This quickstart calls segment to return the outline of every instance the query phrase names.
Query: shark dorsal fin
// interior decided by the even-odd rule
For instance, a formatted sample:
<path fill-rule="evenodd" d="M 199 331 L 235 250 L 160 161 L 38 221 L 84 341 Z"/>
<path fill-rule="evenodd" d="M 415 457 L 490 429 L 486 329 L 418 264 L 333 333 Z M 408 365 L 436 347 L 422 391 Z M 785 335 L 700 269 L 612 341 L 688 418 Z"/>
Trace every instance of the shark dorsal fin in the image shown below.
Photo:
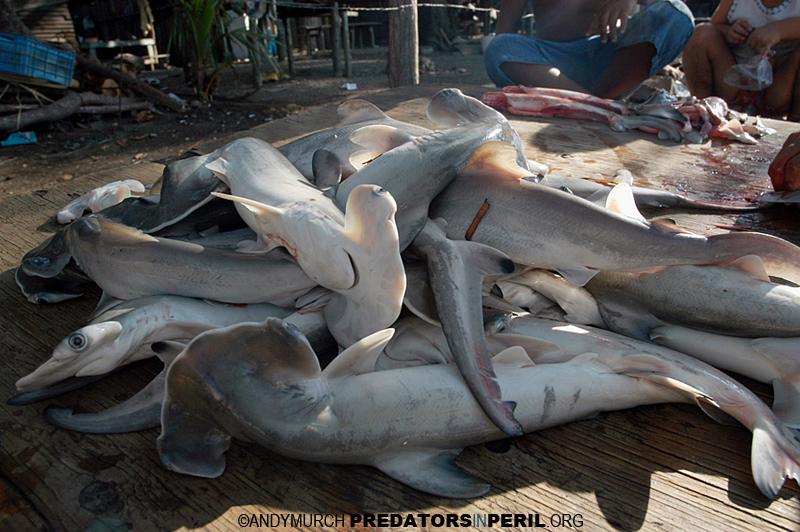
<path fill-rule="evenodd" d="M 475 150 L 466 165 L 461 171 L 459 175 L 468 177 L 487 176 L 519 180 L 528 177 L 533 177 L 530 172 L 520 167 L 517 162 L 518 152 L 512 145 L 498 141 L 491 141 L 483 144 Z"/>
<path fill-rule="evenodd" d="M 339 121 L 335 127 L 339 127 L 375 120 L 385 120 L 390 118 L 383 111 L 371 103 L 361 99 L 354 99 L 341 103 L 336 110 L 339 117 Z"/>
<path fill-rule="evenodd" d="M 643 222 L 647 221 L 637 208 L 631 186 L 625 183 L 619 183 L 611 189 L 606 199 L 605 207 L 614 212 Z"/>
<path fill-rule="evenodd" d="M 330 379 L 373 372 L 376 360 L 394 334 L 394 329 L 389 328 L 379 331 L 370 335 L 342 351 L 322 372 L 323 377 Z"/>
<path fill-rule="evenodd" d="M 522 367 L 527 367 L 535 365 L 524 348 L 521 346 L 512 346 L 505 349 L 493 357 L 492 358 L 492 365 L 504 365 Z"/>
<path fill-rule="evenodd" d="M 771 282 L 770 278 L 766 271 L 763 261 L 758 255 L 745 255 L 724 266 L 727 268 L 738 270 L 764 282 Z"/>

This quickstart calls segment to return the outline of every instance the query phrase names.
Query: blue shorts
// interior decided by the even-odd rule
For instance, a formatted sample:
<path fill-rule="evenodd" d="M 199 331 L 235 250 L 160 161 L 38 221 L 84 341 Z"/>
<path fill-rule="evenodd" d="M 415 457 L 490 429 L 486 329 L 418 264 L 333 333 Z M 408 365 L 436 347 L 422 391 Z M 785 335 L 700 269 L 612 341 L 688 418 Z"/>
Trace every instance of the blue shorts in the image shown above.
<path fill-rule="evenodd" d="M 507 76 L 501 67 L 506 62 L 547 65 L 558 68 L 563 74 L 585 88 L 591 87 L 608 65 L 619 49 L 643 42 L 651 42 L 656 48 L 656 54 L 652 61 L 651 76 L 657 73 L 679 55 L 691 37 L 694 29 L 694 19 L 688 7 L 681 0 L 662 0 L 651 4 L 634 15 L 629 21 L 625 33 L 618 35 L 617 41 L 602 43 L 599 35 L 588 38 L 565 42 L 548 41 L 517 34 L 502 34 L 495 37 L 483 53 L 488 76 L 499 87 L 519 84 Z"/>

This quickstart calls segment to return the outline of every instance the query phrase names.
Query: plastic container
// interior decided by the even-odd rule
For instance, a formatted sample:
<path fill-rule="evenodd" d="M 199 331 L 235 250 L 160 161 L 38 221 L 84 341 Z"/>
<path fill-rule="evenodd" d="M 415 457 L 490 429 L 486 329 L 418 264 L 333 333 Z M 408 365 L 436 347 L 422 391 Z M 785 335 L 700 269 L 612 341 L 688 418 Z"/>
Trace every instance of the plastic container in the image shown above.
<path fill-rule="evenodd" d="M 0 33 L 0 72 L 46 80 L 69 87 L 71 83 L 75 65 L 75 54 L 46 45 L 36 39 L 20 35 Z"/>

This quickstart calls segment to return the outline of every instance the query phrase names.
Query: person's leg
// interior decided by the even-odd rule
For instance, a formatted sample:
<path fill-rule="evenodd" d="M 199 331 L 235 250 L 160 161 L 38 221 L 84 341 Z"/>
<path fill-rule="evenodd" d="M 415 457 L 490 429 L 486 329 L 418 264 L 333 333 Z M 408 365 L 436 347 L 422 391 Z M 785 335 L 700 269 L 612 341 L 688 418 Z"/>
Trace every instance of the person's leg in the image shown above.
<path fill-rule="evenodd" d="M 566 89 L 587 92 L 587 86 L 594 81 L 609 60 L 598 61 L 596 51 L 600 39 L 585 39 L 567 42 L 552 42 L 515 34 L 502 34 L 496 36 L 484 52 L 484 60 L 487 72 L 491 80 L 499 87 L 518 85 Z"/>
<path fill-rule="evenodd" d="M 615 98 L 632 89 L 650 77 L 656 74 L 679 55 L 691 37 L 694 29 L 694 18 L 686 5 L 678 0 L 664 0 L 651 4 L 630 19 L 625 33 L 621 34 L 616 43 L 605 43 L 603 54 L 607 54 L 606 66 L 589 88 L 594 95 L 609 98 Z"/>
<path fill-rule="evenodd" d="M 710 96 L 718 96 L 729 102 L 733 102 L 739 91 L 737 87 L 732 87 L 723 81 L 725 74 L 736 62 L 735 58 L 720 32 L 712 24 L 702 24 L 697 26 L 693 35 L 686 47 L 683 54 L 683 65 L 688 87 L 692 95 L 698 98 L 704 98 Z"/>
<path fill-rule="evenodd" d="M 650 77 L 652 63 L 657 51 L 655 45 L 649 42 L 642 42 L 619 49 L 614 55 L 610 63 L 597 80 L 590 88 L 590 92 L 597 96 L 605 98 L 615 98 L 640 84 Z"/>
<path fill-rule="evenodd" d="M 789 120 L 800 121 L 800 46 L 797 46 L 788 58 L 775 69 L 773 75 L 773 83 L 764 90 L 764 103 L 770 109 L 778 110 L 788 108 L 788 114 Z"/>
<path fill-rule="evenodd" d="M 562 73 L 558 68 L 548 65 L 530 64 L 515 62 L 505 62 L 501 68 L 510 79 L 516 80 L 517 84 L 534 87 L 565 89 L 582 92 L 589 92 L 586 88 L 580 85 Z"/>

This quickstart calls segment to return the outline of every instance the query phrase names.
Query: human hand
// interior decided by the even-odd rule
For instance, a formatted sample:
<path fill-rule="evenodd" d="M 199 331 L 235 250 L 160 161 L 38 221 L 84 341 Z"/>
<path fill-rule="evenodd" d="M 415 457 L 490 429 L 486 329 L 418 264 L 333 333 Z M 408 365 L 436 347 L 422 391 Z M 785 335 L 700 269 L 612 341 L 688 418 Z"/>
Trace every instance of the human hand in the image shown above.
<path fill-rule="evenodd" d="M 779 152 L 769 167 L 768 171 L 774 190 L 779 191 L 789 191 L 800 190 L 800 131 L 790 134 Z"/>
<path fill-rule="evenodd" d="M 731 26 L 730 24 L 724 32 L 723 30 L 723 35 L 726 42 L 730 45 L 736 45 L 744 43 L 753 30 L 753 27 L 747 22 L 743 20 L 737 20 Z"/>
<path fill-rule="evenodd" d="M 782 40 L 782 36 L 778 28 L 772 24 L 768 24 L 755 29 L 747 36 L 746 43 L 758 53 L 762 55 L 767 55 L 774 45 L 778 44 Z"/>
<path fill-rule="evenodd" d="M 611 42 L 616 42 L 618 33 L 622 33 L 626 32 L 628 20 L 636 5 L 636 0 L 608 0 L 597 13 L 587 32 L 587 37 L 598 34 L 601 36 L 601 42 L 606 43 L 610 37 Z M 616 27 L 619 22 L 619 28 Z"/>

